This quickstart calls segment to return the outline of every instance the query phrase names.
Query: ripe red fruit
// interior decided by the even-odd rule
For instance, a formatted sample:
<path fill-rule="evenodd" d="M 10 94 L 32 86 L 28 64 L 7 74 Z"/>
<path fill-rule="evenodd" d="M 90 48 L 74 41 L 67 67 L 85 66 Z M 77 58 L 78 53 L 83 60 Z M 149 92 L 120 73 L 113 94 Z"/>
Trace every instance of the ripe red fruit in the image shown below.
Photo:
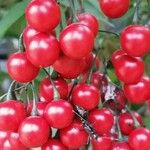
<path fill-rule="evenodd" d="M 0 149 L 3 150 L 26 150 L 28 149 L 24 147 L 26 146 L 23 146 L 19 139 L 19 134 L 14 132 L 8 132 L 0 131 Z"/>
<path fill-rule="evenodd" d="M 83 127 L 82 123 L 78 121 L 74 121 L 71 125 L 66 128 L 60 130 L 60 138 L 62 142 L 67 148 L 74 149 L 78 149 L 82 147 L 86 144 L 87 144 L 88 140 L 88 134 Z"/>
<path fill-rule="evenodd" d="M 21 102 L 17 101 L 9 100 L 10 101 L 1 102 L 0 105 L 0 130 L 9 131 L 17 131 L 20 124 L 24 119 L 26 116 L 26 114 L 24 106 Z"/>
<path fill-rule="evenodd" d="M 46 102 L 38 102 L 36 103 L 37 111 L 38 115 L 42 117 L 43 117 L 44 113 L 44 111 L 48 103 Z M 33 104 L 32 103 L 27 106 L 27 111 L 29 115 L 31 115 L 32 107 L 33 109 Z"/>
<path fill-rule="evenodd" d="M 119 120 L 119 125 L 122 133 L 125 135 L 129 135 L 135 128 L 134 123 L 134 121 L 130 113 L 126 112 L 127 113 L 123 113 L 119 115 L 119 119 L 118 122 Z M 141 126 L 143 125 L 143 121 L 141 116 L 136 112 L 134 112 L 133 115 L 134 115 Z"/>
<path fill-rule="evenodd" d="M 60 129 L 64 128 L 68 126 L 72 123 L 74 116 L 73 109 L 72 105 L 68 102 L 64 100 L 53 100 L 53 101 L 49 103 L 45 109 L 44 116 L 46 120 L 47 120 L 51 127 L 57 128 Z"/>
<path fill-rule="evenodd" d="M 91 30 L 86 26 L 82 24 L 78 23 L 74 23 L 68 26 L 61 32 L 60 37 L 60 42 L 62 50 L 67 57 L 74 59 L 80 59 L 86 56 L 92 51 L 94 44 L 94 36 Z"/>
<path fill-rule="evenodd" d="M 144 62 L 139 58 L 135 58 L 127 55 L 123 55 L 119 57 L 116 61 L 115 66 L 114 64 L 116 74 L 119 80 L 123 81 L 124 83 L 129 84 L 137 83 L 140 79 L 144 73 Z M 127 76 L 130 75 L 130 78 Z"/>
<path fill-rule="evenodd" d="M 140 127 L 142 128 L 138 128 L 131 132 L 130 136 L 129 137 L 129 143 L 130 147 L 134 150 L 149 150 L 150 148 L 150 131 L 148 129 L 144 128 Z"/>
<path fill-rule="evenodd" d="M 50 81 L 48 77 L 44 78 L 40 83 L 40 97 L 43 97 L 46 102 L 49 102 L 53 100 L 54 96 L 53 86 Z M 58 78 L 54 80 L 53 81 L 60 95 L 61 100 L 62 99 L 65 99 L 67 97 L 68 93 L 68 85 L 66 81 L 62 78 Z"/>
<path fill-rule="evenodd" d="M 26 47 L 27 44 L 28 46 L 28 44 L 34 36 L 38 34 L 39 32 L 30 26 L 29 25 L 24 29 L 23 34 L 23 41 Z"/>
<path fill-rule="evenodd" d="M 64 55 L 63 55 L 59 57 L 53 65 L 54 70 L 61 74 L 62 77 L 72 79 L 72 78 L 76 78 L 78 76 L 83 72 L 85 65 L 85 61 L 84 59 L 78 60 L 73 60 L 70 58 Z"/>
<path fill-rule="evenodd" d="M 97 16 L 92 15 L 94 14 L 88 13 L 81 13 L 83 14 L 79 14 L 78 17 L 79 23 L 80 23 L 87 26 L 87 28 L 88 26 L 93 33 L 95 37 L 96 36 L 98 32 L 99 27 L 99 23 L 96 17 Z"/>
<path fill-rule="evenodd" d="M 112 141 L 110 137 L 104 136 L 102 137 L 98 137 L 98 139 L 94 139 L 93 137 L 92 141 L 92 145 L 93 147 L 92 146 L 93 150 L 99 150 L 101 148 L 103 150 L 110 150 Z"/>
<path fill-rule="evenodd" d="M 150 98 L 150 78 L 148 77 L 142 77 L 138 83 L 134 84 L 125 84 L 124 87 L 124 92 L 128 100 L 129 101 L 134 104 L 139 104 L 143 103 Z"/>
<path fill-rule="evenodd" d="M 58 59 L 60 52 L 60 47 L 59 43 L 56 38 L 52 35 L 48 35 L 43 33 L 40 33 L 38 34 L 32 38 L 30 42 L 28 43 L 26 51 L 27 55 L 27 57 L 31 62 L 33 64 L 38 67 L 47 67 L 51 65 Z"/>
<path fill-rule="evenodd" d="M 116 64 L 119 57 L 123 55 L 128 55 L 124 52 L 126 51 L 121 50 L 117 50 L 113 52 L 111 59 L 112 64 L 115 66 L 115 64 Z"/>
<path fill-rule="evenodd" d="M 121 40 L 121 46 L 124 51 L 128 54 L 132 56 L 137 57 L 143 56 L 147 53 L 149 52 L 150 45 L 149 40 L 150 30 L 147 28 L 143 26 L 139 25 L 131 25 L 127 27 L 121 32 L 120 42 Z"/>
<path fill-rule="evenodd" d="M 101 135 L 109 133 L 109 132 L 111 129 L 114 123 L 114 117 L 110 110 L 104 108 L 102 109 L 95 109 L 90 112 L 88 117 L 88 121 L 92 124 L 93 127 L 99 135 Z"/>
<path fill-rule="evenodd" d="M 53 30 L 59 23 L 61 18 L 61 15 L 59 6 L 55 0 L 34 0 L 29 3 L 26 9 L 25 15 L 28 22 L 32 27 L 41 32 L 49 32 Z"/>
<path fill-rule="evenodd" d="M 107 17 L 115 19 L 116 18 L 118 18 L 122 16 L 128 11 L 130 3 L 130 0 L 99 0 L 100 7 L 102 11 Z"/>
<path fill-rule="evenodd" d="M 29 82 L 36 78 L 36 76 L 37 76 L 39 72 L 39 68 L 38 68 L 31 64 L 32 63 L 28 60 L 25 52 L 19 52 L 12 54 L 8 59 L 7 63 L 7 67 L 9 75 L 15 80 L 19 82 L 25 83 L 23 82 Z"/>
<path fill-rule="evenodd" d="M 60 140 L 54 139 L 50 139 L 47 143 L 42 146 L 42 150 L 56 150 L 54 149 L 59 150 L 68 150 L 61 142 Z"/>
<path fill-rule="evenodd" d="M 128 143 L 126 142 L 113 142 L 111 148 L 111 150 L 131 150 L 131 149 Z"/>
<path fill-rule="evenodd" d="M 48 124 L 42 117 L 36 116 L 31 116 L 27 118 L 21 123 L 21 124 L 19 128 L 19 138 L 22 144 L 29 148 L 39 147 L 46 143 L 46 141 L 47 141 L 50 134 L 51 134 L 51 130 L 49 128 Z"/>
<path fill-rule="evenodd" d="M 85 110 L 89 110 L 93 109 L 97 106 L 98 106 L 100 99 L 100 93 L 99 91 L 95 86 L 86 84 L 84 83 L 80 83 L 82 84 L 78 84 L 73 90 L 72 95 L 72 100 L 75 106 L 76 105 L 77 105 L 85 109 Z"/>

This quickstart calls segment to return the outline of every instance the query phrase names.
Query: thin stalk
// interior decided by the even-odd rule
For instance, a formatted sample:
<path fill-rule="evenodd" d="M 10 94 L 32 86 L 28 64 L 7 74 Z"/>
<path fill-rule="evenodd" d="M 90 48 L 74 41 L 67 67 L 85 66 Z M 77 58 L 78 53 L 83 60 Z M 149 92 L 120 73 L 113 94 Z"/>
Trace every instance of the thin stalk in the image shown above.
<path fill-rule="evenodd" d="M 118 34 L 114 32 L 103 30 L 99 30 L 99 32 L 108 34 L 112 34 L 119 38 L 119 34 Z"/>
<path fill-rule="evenodd" d="M 134 122 L 134 126 L 137 128 L 140 127 L 140 124 L 134 114 L 128 107 L 129 106 L 126 106 L 126 110 L 130 113 Z"/>
<path fill-rule="evenodd" d="M 35 85 L 34 81 L 32 81 L 31 86 L 33 97 L 33 105 L 31 113 L 32 116 L 36 116 L 38 114 L 36 105 L 37 101 L 37 97 L 36 92 Z"/>
<path fill-rule="evenodd" d="M 89 71 L 86 83 L 89 84 L 90 84 L 92 76 L 93 71 L 95 66 L 96 59 L 100 51 L 101 50 L 97 50 L 97 51 L 94 58 L 93 62 Z"/>
<path fill-rule="evenodd" d="M 80 6 L 79 13 L 81 13 L 85 12 L 83 5 L 83 0 L 78 0 L 79 6 Z"/>
<path fill-rule="evenodd" d="M 75 2 L 74 1 L 76 0 L 69 0 L 69 2 L 70 8 L 72 12 L 72 17 L 71 15 L 72 18 L 73 23 L 74 22 L 78 21 L 77 15 L 76 15 Z"/>
<path fill-rule="evenodd" d="M 141 0 L 136 0 L 136 6 L 134 15 L 133 20 L 134 25 L 135 24 L 139 24 L 140 15 L 139 12 Z"/>
<path fill-rule="evenodd" d="M 6 100 L 17 100 L 16 95 L 14 90 L 16 85 L 16 81 L 12 81 L 11 85 L 9 87 L 7 95 Z"/>
<path fill-rule="evenodd" d="M 51 83 L 53 87 L 54 96 L 54 100 L 59 100 L 60 99 L 60 95 L 52 79 L 51 78 L 51 77 L 48 71 L 44 68 L 43 69 L 44 71 L 47 75 L 48 76 Z"/>
<path fill-rule="evenodd" d="M 23 41 L 23 31 L 19 37 L 18 44 L 18 48 L 19 48 L 18 52 L 24 52 L 25 50 L 24 44 Z"/>
<path fill-rule="evenodd" d="M 117 115 L 116 122 L 118 133 L 118 137 L 119 141 L 122 141 L 123 140 L 123 136 L 121 132 L 120 126 L 118 121 L 118 117 Z"/>

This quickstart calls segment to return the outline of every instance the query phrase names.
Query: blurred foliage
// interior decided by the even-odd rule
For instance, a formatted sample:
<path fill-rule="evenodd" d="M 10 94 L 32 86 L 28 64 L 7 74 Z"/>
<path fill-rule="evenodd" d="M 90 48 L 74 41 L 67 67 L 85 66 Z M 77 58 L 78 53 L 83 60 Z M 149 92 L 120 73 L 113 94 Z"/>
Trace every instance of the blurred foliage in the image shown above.
<path fill-rule="evenodd" d="M 0 53 L 1 51 L 1 47 L 3 38 L 4 39 L 16 38 L 18 39 L 26 24 L 24 13 L 26 6 L 30 0 L 0 0 L 0 39 L 1 37 L 0 44 Z M 100 25 L 100 29 L 103 30 L 111 31 L 119 34 L 120 32 L 124 27 L 133 23 L 134 13 L 135 15 L 136 0 L 131 0 L 130 8 L 127 14 L 126 14 L 121 18 L 112 20 L 103 15 L 99 8 L 98 1 L 96 0 L 83 0 L 83 4 L 85 9 L 85 11 L 90 12 L 97 16 Z M 109 60 L 113 51 L 120 48 L 119 41 L 119 40 L 116 36 L 112 34 L 100 33 L 97 37 L 96 43 L 95 46 L 97 47 L 100 45 L 102 53 L 101 51 L 100 56 L 103 61 L 104 56 L 105 57 Z M 139 8 L 139 23 L 143 25 L 150 26 L 150 0 L 141 0 L 141 2 Z M 66 21 L 68 20 L 69 16 L 68 14 L 69 6 L 68 0 L 58 0 L 58 3 L 60 3 L 62 14 L 62 20 L 61 24 L 57 27 L 56 32 L 58 37 L 62 27 L 66 27 Z M 1 68 L 0 69 L 0 93 L 1 95 L 5 91 L 3 87 L 4 81 L 9 79 L 9 78 L 3 67 Z M 145 62 L 146 72 L 146 74 L 150 75 L 150 55 L 147 55 L 147 56 L 143 58 Z M 111 66 L 108 70 L 108 73 L 111 79 L 112 79 L 117 85 L 118 81 L 112 68 Z M 2 56 L 1 52 L 0 54 L 0 64 L 2 63 L 1 59 L 7 58 L 8 54 L 14 50 L 13 46 L 10 50 L 4 51 L 6 56 L 6 57 Z M 42 78 L 46 75 L 41 71 L 41 72 L 37 78 L 37 85 Z M 150 122 L 147 117 L 145 120 L 146 124 L 150 127 Z M 76 8 L 77 12 L 79 10 L 79 6 L 77 2 L 76 3 Z"/>

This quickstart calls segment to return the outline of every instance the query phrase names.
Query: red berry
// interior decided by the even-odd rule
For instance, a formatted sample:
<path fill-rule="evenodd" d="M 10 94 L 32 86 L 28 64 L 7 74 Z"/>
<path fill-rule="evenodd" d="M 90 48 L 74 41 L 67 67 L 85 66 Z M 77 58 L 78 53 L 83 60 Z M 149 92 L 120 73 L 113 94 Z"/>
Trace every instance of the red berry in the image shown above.
<path fill-rule="evenodd" d="M 51 102 L 47 105 L 47 106 L 45 110 L 44 115 L 45 119 L 47 120 L 51 127 L 58 128 L 60 129 L 64 128 L 68 126 L 72 123 L 74 116 L 73 109 L 72 105 L 68 102 L 64 100 L 55 100 Z"/>
<path fill-rule="evenodd" d="M 20 53 L 20 52 L 16 53 L 15 53 L 11 55 L 10 56 L 8 59 L 7 66 L 8 72 L 11 77 L 15 80 L 19 82 L 29 82 L 36 78 L 36 76 L 37 76 L 39 72 L 39 68 L 38 68 L 31 64 L 32 63 L 28 60 L 25 52 Z"/>
<path fill-rule="evenodd" d="M 124 51 L 128 54 L 135 57 L 143 56 L 147 53 L 149 52 L 150 45 L 149 40 L 150 30 L 147 28 L 143 26 L 139 25 L 131 25 L 127 27 L 121 32 L 121 39 L 120 37 L 121 42 L 121 46 Z"/>
<path fill-rule="evenodd" d="M 131 149 L 128 143 L 126 142 L 116 142 L 112 143 L 112 145 L 111 150 L 131 150 Z"/>
<path fill-rule="evenodd" d="M 50 139 L 47 143 L 42 146 L 42 150 L 68 150 L 61 142 L 60 140 L 54 139 Z"/>
<path fill-rule="evenodd" d="M 96 17 L 97 16 L 95 16 L 90 13 L 83 13 L 78 15 L 79 23 L 80 23 L 87 26 L 87 28 L 88 26 L 93 33 L 95 37 L 96 36 L 98 32 L 99 27 L 99 23 Z"/>
<path fill-rule="evenodd" d="M 133 131 L 131 133 L 129 137 L 129 143 L 130 147 L 134 150 L 149 150 L 150 148 L 150 131 L 148 129 L 144 128 L 138 128 Z"/>
<path fill-rule="evenodd" d="M 126 83 L 126 84 L 130 84 L 137 83 L 140 79 L 144 73 L 144 62 L 139 58 L 134 58 L 130 56 L 126 55 L 124 55 L 120 56 L 117 60 L 117 63 L 116 61 L 114 68 L 115 66 L 115 71 L 117 76 L 119 79 L 120 80 Z M 130 75 L 130 78 L 127 76 Z"/>
<path fill-rule="evenodd" d="M 27 46 L 26 53 L 27 51 L 27 57 L 31 62 L 33 64 L 38 67 L 47 67 L 51 65 L 58 59 L 60 52 L 60 47 L 59 43 L 56 38 L 52 35 L 48 35 L 43 33 L 40 33 L 33 37 Z"/>
<path fill-rule="evenodd" d="M 120 114 L 119 117 L 119 124 L 121 131 L 124 135 L 128 135 L 135 129 L 134 122 L 133 118 L 132 118 L 131 114 L 126 112 L 127 113 Z M 143 121 L 141 116 L 136 112 L 134 112 L 133 115 L 134 115 L 141 126 L 143 125 Z"/>
<path fill-rule="evenodd" d="M 53 86 L 50 81 L 48 77 L 44 78 L 40 83 L 40 97 L 43 97 L 46 102 L 49 102 L 53 100 L 54 96 Z M 60 95 L 61 100 L 62 99 L 65 99 L 67 97 L 68 93 L 68 86 L 67 82 L 63 79 L 62 78 L 58 78 L 53 81 Z"/>
<path fill-rule="evenodd" d="M 138 83 L 134 84 L 125 84 L 124 87 L 124 92 L 128 100 L 129 101 L 134 104 L 139 104 L 143 103 L 150 98 L 150 92 L 149 94 L 150 88 L 150 78 L 148 77 L 142 77 Z"/>
<path fill-rule="evenodd" d="M 128 10 L 129 9 L 130 1 L 131 0 L 99 0 L 100 7 L 102 11 L 107 17 L 115 19 L 116 18 L 122 17 Z"/>
<path fill-rule="evenodd" d="M 93 137 L 92 141 L 92 145 L 93 147 L 92 146 L 93 150 L 99 150 L 101 148 L 103 150 L 110 150 L 112 141 L 110 137 L 104 136 L 102 137 L 98 137 L 98 139 L 94 139 Z"/>
<path fill-rule="evenodd" d="M 74 23 L 68 26 L 61 32 L 60 37 L 60 41 L 61 47 L 65 55 L 73 59 L 80 59 L 86 56 L 92 51 L 94 44 L 94 36 L 91 30 L 86 26 L 82 24 L 78 23 Z"/>
<path fill-rule="evenodd" d="M 99 135 L 101 135 L 109 133 L 109 132 L 111 129 L 114 123 L 114 117 L 110 110 L 104 108 L 102 109 L 95 109 L 90 112 L 88 118 L 88 120 Z"/>
<path fill-rule="evenodd" d="M 28 44 L 34 36 L 38 34 L 39 32 L 30 26 L 29 25 L 24 29 L 23 34 L 23 41 L 25 45 L 29 45 Z"/>
<path fill-rule="evenodd" d="M 51 31 L 59 24 L 61 17 L 60 9 L 59 6 L 55 0 L 34 0 L 30 2 L 27 7 L 26 10 L 25 15 L 26 13 L 26 18 L 28 22 L 32 27 L 41 32 L 47 32 Z"/>
<path fill-rule="evenodd" d="M 26 112 L 24 106 L 21 102 L 17 101 L 10 100 L 8 101 L 7 101 L 0 103 L 0 130 L 9 131 L 17 131 L 20 124 L 24 119 L 26 116 Z"/>
<path fill-rule="evenodd" d="M 27 118 L 21 123 L 21 124 L 19 128 L 19 136 L 20 140 L 23 144 L 24 145 L 29 148 L 39 147 L 46 143 L 46 140 L 47 142 L 49 136 L 51 133 L 51 132 L 47 123 L 42 117 L 36 116 L 32 116 Z"/>
<path fill-rule="evenodd" d="M 84 59 L 78 60 L 73 60 L 70 58 L 64 55 L 60 56 L 59 58 L 53 65 L 54 70 L 61 74 L 62 77 L 70 79 L 78 77 L 83 71 L 85 66 L 85 61 Z"/>
<path fill-rule="evenodd" d="M 81 123 L 78 121 L 74 121 L 71 125 L 66 128 L 60 130 L 60 138 L 63 144 L 67 147 L 71 149 L 78 149 L 82 147 L 86 144 L 87 144 L 88 140 L 88 134 L 84 129 L 82 123 Z"/>
<path fill-rule="evenodd" d="M 87 85 L 89 84 L 80 83 L 82 84 L 78 84 L 73 90 L 72 95 L 72 100 L 75 106 L 76 105 L 77 105 L 87 110 L 89 110 L 93 109 L 97 106 L 98 106 L 100 99 L 100 93 L 98 89 L 92 85 Z"/>

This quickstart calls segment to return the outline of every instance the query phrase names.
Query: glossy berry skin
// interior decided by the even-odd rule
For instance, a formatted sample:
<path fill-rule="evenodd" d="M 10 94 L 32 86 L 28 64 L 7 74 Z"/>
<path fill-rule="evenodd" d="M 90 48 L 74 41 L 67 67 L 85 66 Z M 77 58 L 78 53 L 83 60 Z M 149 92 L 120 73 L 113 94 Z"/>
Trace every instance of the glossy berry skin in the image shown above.
<path fill-rule="evenodd" d="M 149 38 L 150 34 L 150 30 L 147 28 L 143 26 L 139 25 L 131 25 L 127 27 L 121 32 L 121 35 L 120 40 L 122 49 L 129 55 L 133 56 L 134 57 L 139 57 L 143 56 L 147 53 L 148 53 L 150 47 Z"/>
<path fill-rule="evenodd" d="M 129 101 L 134 104 L 141 104 L 143 103 L 150 98 L 150 92 L 149 94 L 150 88 L 150 78 L 148 77 L 144 77 L 146 76 L 142 77 L 138 83 L 134 84 L 125 84 L 124 87 L 124 92 L 128 100 Z"/>
<path fill-rule="evenodd" d="M 113 19 L 122 17 L 128 10 L 129 9 L 130 1 L 131 0 L 99 0 L 100 7 L 103 13 L 108 17 Z"/>
<path fill-rule="evenodd" d="M 54 139 L 50 139 L 47 143 L 42 146 L 42 150 L 56 150 L 54 149 L 59 150 L 68 150 L 61 142 L 60 140 Z"/>
<path fill-rule="evenodd" d="M 27 46 L 26 53 L 27 53 L 27 57 L 31 62 L 33 64 L 38 67 L 47 67 L 51 65 L 58 59 L 60 52 L 60 47 L 59 43 L 56 38 L 52 35 L 48 35 L 43 33 L 40 33 L 35 36 L 34 36 Z"/>
<path fill-rule="evenodd" d="M 53 30 L 59 23 L 61 18 L 61 15 L 59 6 L 55 0 L 34 0 L 29 3 L 26 9 L 25 15 L 28 22 L 32 27 L 41 32 L 49 32 Z"/>
<path fill-rule="evenodd" d="M 92 51 L 94 44 L 94 36 L 91 30 L 86 26 L 80 23 L 74 23 L 68 26 L 61 32 L 60 37 L 60 42 L 61 48 L 65 55 L 72 59 L 80 59 L 86 56 Z"/>
<path fill-rule="evenodd" d="M 80 83 L 82 84 L 78 84 L 73 90 L 72 94 L 72 98 L 73 104 L 83 108 L 86 110 L 90 110 L 95 108 L 99 103 L 100 99 L 100 93 L 99 91 L 95 86 L 86 84 L 84 83 Z"/>
<path fill-rule="evenodd" d="M 128 143 L 126 142 L 113 142 L 110 150 L 131 150 L 131 149 Z"/>
<path fill-rule="evenodd" d="M 75 120 L 71 125 L 66 128 L 60 130 L 60 138 L 62 142 L 67 148 L 72 149 L 78 149 L 82 147 L 86 144 L 87 144 L 88 140 L 88 134 L 83 127 L 82 123 L 78 121 Z"/>
<path fill-rule="evenodd" d="M 124 83 L 129 84 L 137 83 L 140 79 L 144 73 L 144 62 L 139 58 L 134 58 L 130 56 L 126 55 L 124 55 L 120 56 L 117 60 L 117 63 L 114 65 L 116 74 L 119 80 L 123 81 Z M 130 76 L 130 77 L 127 76 L 131 75 Z"/>
<path fill-rule="evenodd" d="M 7 64 L 7 68 L 8 72 L 12 79 L 17 81 L 18 82 L 24 83 L 32 81 L 34 79 L 35 79 L 39 72 L 39 68 L 36 67 L 28 60 L 25 52 L 16 52 L 18 53 L 11 54 L 9 58 L 8 59 Z"/>
<path fill-rule="evenodd" d="M 48 103 L 49 102 L 37 102 L 36 104 L 38 116 L 39 116 L 43 117 L 44 115 L 44 111 Z M 31 115 L 32 110 L 33 106 L 32 102 L 31 104 L 28 105 L 27 108 L 28 115 Z"/>
<path fill-rule="evenodd" d="M 114 123 L 114 117 L 110 110 L 109 110 L 105 108 L 101 109 L 95 109 L 90 112 L 88 117 L 88 121 L 92 124 L 93 127 L 99 135 L 101 135 L 109 133 L 109 132 L 111 129 Z"/>
<path fill-rule="evenodd" d="M 44 116 L 47 121 L 51 127 L 57 128 L 60 129 L 64 128 L 68 126 L 72 123 L 74 116 L 73 109 L 72 105 L 68 102 L 64 100 L 55 100 L 51 102 L 50 102 L 45 109 Z"/>
<path fill-rule="evenodd" d="M 93 150 L 99 150 L 100 147 L 102 150 L 110 150 L 112 141 L 110 137 L 105 136 L 103 137 L 98 137 L 98 139 L 94 139 L 93 137 L 92 142 Z"/>
<path fill-rule="evenodd" d="M 130 113 L 126 112 L 127 113 L 123 113 L 119 115 L 119 121 L 118 119 L 119 123 L 119 124 L 122 134 L 127 135 L 128 135 L 135 129 L 134 122 L 134 121 Z M 140 125 L 143 126 L 143 121 L 141 116 L 136 112 L 133 113 L 133 114 L 136 118 Z"/>
<path fill-rule="evenodd" d="M 27 44 L 28 46 L 28 44 L 34 36 L 38 34 L 39 32 L 30 26 L 29 25 L 24 29 L 23 34 L 23 41 L 26 47 Z"/>
<path fill-rule="evenodd" d="M 44 78 L 40 83 L 40 97 L 41 97 L 45 98 L 43 100 L 47 102 L 49 102 L 53 100 L 54 96 L 53 86 L 50 81 L 48 77 Z M 66 81 L 62 78 L 58 78 L 54 80 L 53 81 L 60 95 L 61 100 L 62 99 L 65 99 L 67 97 L 68 93 L 68 85 Z"/>
<path fill-rule="evenodd" d="M 150 139 L 150 131 L 148 129 L 144 128 L 140 127 L 142 128 L 138 128 L 131 132 L 131 134 L 129 136 L 129 141 L 128 139 L 130 147 L 134 150 L 149 150 L 150 148 L 150 141 L 149 143 Z"/>
<path fill-rule="evenodd" d="M 64 55 L 63 55 L 59 57 L 53 65 L 54 70 L 58 72 L 58 74 L 59 72 L 61 76 L 68 79 L 72 79 L 77 77 L 83 72 L 85 65 L 85 61 L 84 59 L 78 60 L 74 60 Z"/>
<path fill-rule="evenodd" d="M 79 23 L 80 23 L 87 26 L 87 28 L 88 26 L 93 33 L 95 37 L 96 36 L 98 32 L 99 27 L 99 23 L 96 17 L 97 16 L 92 15 L 94 14 L 88 13 L 82 13 L 77 16 L 79 21 Z"/>
<path fill-rule="evenodd" d="M 8 132 L 0 131 L 0 149 L 3 150 L 26 150 L 28 149 L 24 146 L 23 145 L 20 141 L 19 138 L 19 134 L 14 132 Z"/>
<path fill-rule="evenodd" d="M 39 147 L 46 143 L 46 141 L 47 141 L 50 134 L 51 134 L 51 130 L 49 128 L 48 124 L 42 117 L 36 116 L 29 116 L 31 117 L 27 117 L 21 124 L 18 131 L 19 133 L 19 138 L 22 144 L 29 148 Z"/>
<path fill-rule="evenodd" d="M 1 102 L 0 105 L 0 130 L 7 131 L 17 131 L 20 124 L 24 119 L 26 116 L 26 112 L 23 104 L 20 102 L 18 101 L 8 100 L 4 102 Z"/>

